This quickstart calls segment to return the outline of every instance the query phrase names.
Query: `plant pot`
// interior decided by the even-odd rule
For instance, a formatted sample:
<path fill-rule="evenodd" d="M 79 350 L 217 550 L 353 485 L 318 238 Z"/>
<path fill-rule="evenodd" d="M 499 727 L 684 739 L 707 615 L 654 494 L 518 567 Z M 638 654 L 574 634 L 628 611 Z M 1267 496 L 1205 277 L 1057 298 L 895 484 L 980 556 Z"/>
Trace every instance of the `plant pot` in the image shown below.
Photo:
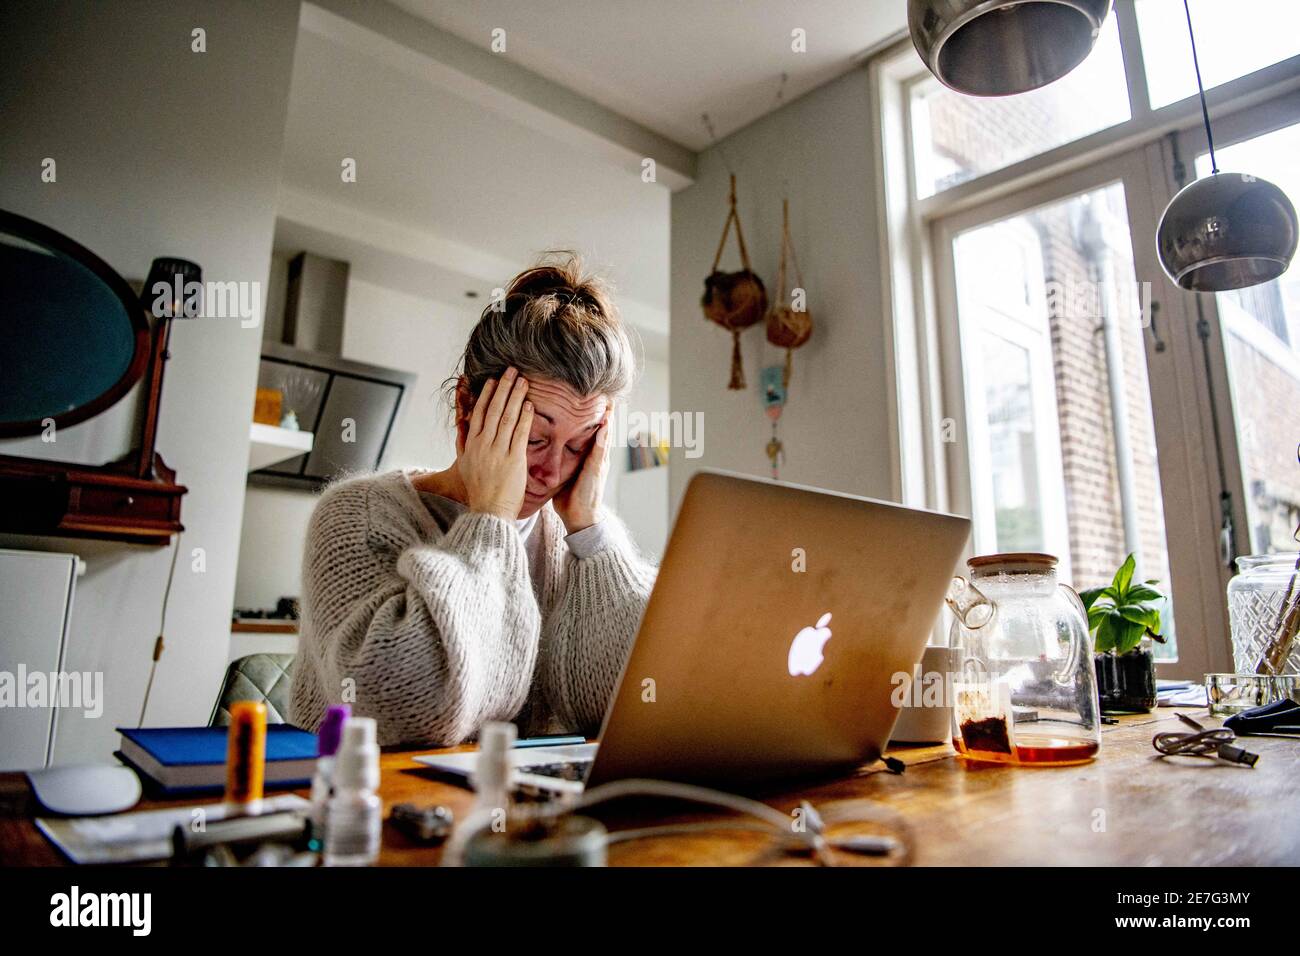
<path fill-rule="evenodd" d="M 1149 639 L 1144 639 L 1141 645 L 1121 655 L 1101 653 L 1094 656 L 1101 712 L 1115 714 L 1150 713 L 1157 705 L 1157 696 L 1154 657 Z"/>

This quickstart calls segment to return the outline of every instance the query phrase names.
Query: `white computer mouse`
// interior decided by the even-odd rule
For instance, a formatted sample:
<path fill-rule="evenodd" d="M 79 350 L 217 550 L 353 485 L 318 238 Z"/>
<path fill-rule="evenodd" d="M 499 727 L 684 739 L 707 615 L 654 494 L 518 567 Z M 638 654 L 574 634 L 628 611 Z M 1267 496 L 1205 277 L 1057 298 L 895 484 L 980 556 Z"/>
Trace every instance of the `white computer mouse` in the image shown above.
<path fill-rule="evenodd" d="M 37 800 L 50 811 L 68 816 L 86 816 L 119 812 L 133 807 L 141 797 L 141 785 L 136 772 L 122 765 L 75 765 L 26 772 Z"/>

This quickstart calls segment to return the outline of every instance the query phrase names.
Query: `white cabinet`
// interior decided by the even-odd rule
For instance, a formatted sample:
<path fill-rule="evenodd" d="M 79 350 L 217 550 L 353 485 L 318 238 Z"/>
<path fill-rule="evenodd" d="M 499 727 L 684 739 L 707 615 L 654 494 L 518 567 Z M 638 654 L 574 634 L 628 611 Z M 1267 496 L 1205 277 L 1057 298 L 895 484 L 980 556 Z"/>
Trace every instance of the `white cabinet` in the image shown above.
<path fill-rule="evenodd" d="M 80 557 L 71 554 L 0 549 L 0 771 L 38 769 L 50 765 L 57 730 L 59 702 L 79 706 L 103 706 L 93 695 L 102 692 L 102 676 L 96 686 L 92 675 L 63 674 L 76 577 L 84 569 Z"/>

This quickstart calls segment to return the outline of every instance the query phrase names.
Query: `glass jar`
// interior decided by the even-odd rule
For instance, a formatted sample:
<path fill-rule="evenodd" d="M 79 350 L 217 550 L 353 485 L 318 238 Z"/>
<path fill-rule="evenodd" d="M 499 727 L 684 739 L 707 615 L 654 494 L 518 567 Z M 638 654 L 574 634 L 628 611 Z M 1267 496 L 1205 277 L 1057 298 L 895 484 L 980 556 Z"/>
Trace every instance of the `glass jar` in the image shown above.
<path fill-rule="evenodd" d="M 972 557 L 968 562 L 969 579 L 955 578 L 947 600 L 956 617 L 950 632 L 950 645 L 960 652 L 954 683 L 953 746 L 966 759 L 1037 766 L 1078 764 L 1093 759 L 1100 746 L 1100 718 L 1091 640 L 1084 606 L 1072 589 L 1056 581 L 1056 557 L 1042 554 L 1002 554 Z"/>
<path fill-rule="evenodd" d="M 1300 584 L 1296 577 L 1298 554 L 1292 552 L 1246 556 L 1237 559 L 1239 574 L 1232 578 L 1227 588 L 1234 666 L 1237 672 L 1243 674 L 1265 673 L 1275 676 L 1300 674 L 1300 640 L 1295 639 L 1300 623 Z M 1261 670 L 1261 663 L 1267 657 L 1270 662 Z"/>

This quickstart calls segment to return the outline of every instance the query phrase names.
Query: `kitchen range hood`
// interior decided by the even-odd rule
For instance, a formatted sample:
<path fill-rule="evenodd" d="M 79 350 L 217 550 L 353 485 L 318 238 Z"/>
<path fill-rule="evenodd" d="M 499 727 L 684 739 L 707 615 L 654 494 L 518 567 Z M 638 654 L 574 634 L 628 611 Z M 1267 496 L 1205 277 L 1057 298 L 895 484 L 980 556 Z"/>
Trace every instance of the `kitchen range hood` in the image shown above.
<path fill-rule="evenodd" d="M 263 342 L 258 384 L 259 389 L 273 389 L 282 395 L 282 415 L 292 414 L 301 430 L 315 434 L 311 451 L 249 473 L 249 483 L 316 489 L 346 473 L 377 470 L 404 402 L 416 383 L 416 374 L 347 359 L 341 356 L 349 263 L 302 252 L 290 262 L 282 342 Z"/>

